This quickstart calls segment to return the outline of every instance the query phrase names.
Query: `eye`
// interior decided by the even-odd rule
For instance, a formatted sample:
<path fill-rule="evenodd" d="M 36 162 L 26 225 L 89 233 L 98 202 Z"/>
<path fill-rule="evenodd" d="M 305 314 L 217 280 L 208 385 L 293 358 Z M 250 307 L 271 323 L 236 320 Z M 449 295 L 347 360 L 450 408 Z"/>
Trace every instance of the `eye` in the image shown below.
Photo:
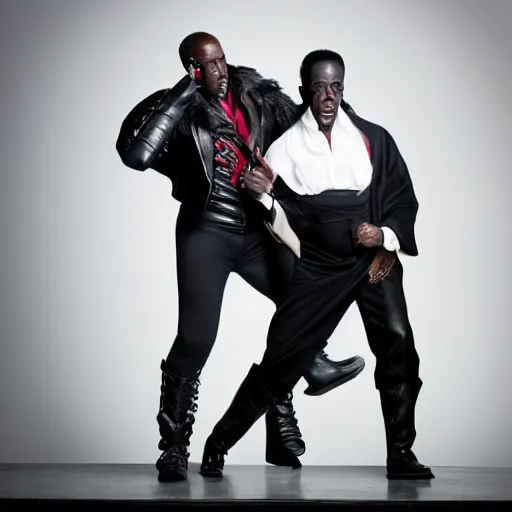
<path fill-rule="evenodd" d="M 344 85 L 340 82 L 335 82 L 331 84 L 330 84 L 323 82 L 319 82 L 312 85 L 311 89 L 316 93 L 320 93 L 326 91 L 328 87 L 332 87 L 330 88 L 335 92 L 342 92 L 344 88 Z"/>
<path fill-rule="evenodd" d="M 225 63 L 225 58 L 224 56 L 210 61 L 205 65 L 212 71 L 215 71 L 218 66 Z"/>

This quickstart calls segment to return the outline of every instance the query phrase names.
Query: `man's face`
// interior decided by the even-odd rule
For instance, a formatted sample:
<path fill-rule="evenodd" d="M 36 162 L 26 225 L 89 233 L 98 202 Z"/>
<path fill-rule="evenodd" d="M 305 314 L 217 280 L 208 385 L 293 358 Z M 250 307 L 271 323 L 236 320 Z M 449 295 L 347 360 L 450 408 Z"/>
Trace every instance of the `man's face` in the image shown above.
<path fill-rule="evenodd" d="M 202 65 L 204 72 L 204 78 L 206 86 L 210 94 L 221 99 L 226 96 L 228 89 L 228 72 L 226 60 L 223 50 L 219 42 L 215 40 L 209 40 L 198 45 L 194 52 L 194 57 Z"/>
<path fill-rule="evenodd" d="M 340 104 L 343 97 L 344 81 L 344 69 L 337 61 L 322 61 L 314 64 L 311 71 L 311 80 L 309 93 L 311 110 L 320 130 L 326 132 L 330 131 L 336 119 Z"/>

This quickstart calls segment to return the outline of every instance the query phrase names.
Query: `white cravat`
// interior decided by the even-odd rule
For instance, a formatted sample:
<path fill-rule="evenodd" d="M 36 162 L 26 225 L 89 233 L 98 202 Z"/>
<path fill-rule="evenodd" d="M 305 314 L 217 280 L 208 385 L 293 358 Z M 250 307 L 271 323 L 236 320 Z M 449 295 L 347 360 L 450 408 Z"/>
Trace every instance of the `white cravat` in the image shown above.
<path fill-rule="evenodd" d="M 363 190 L 370 184 L 373 171 L 366 146 L 360 132 L 340 107 L 331 134 L 331 148 L 325 135 L 319 129 L 310 107 L 297 123 L 288 130 L 280 139 L 270 147 L 265 156 L 270 165 L 292 190 L 301 195 L 310 195 L 319 194 L 326 190 Z"/>
<path fill-rule="evenodd" d="M 326 137 L 319 129 L 310 107 L 298 121 L 270 146 L 264 157 L 276 174 L 280 176 L 289 188 L 300 195 L 315 195 L 327 190 L 354 190 L 363 191 L 370 185 L 373 172 L 372 165 L 361 133 L 343 110 L 339 108 L 336 120 L 331 131 L 331 148 Z M 285 213 L 267 193 L 259 199 L 269 210 L 273 204 L 276 209 L 275 232 L 283 242 L 294 246 L 297 254 L 295 236 L 286 219 L 279 218 Z M 383 246 L 390 251 L 400 251 L 400 245 L 395 233 L 389 227 L 382 227 L 384 237 Z"/>

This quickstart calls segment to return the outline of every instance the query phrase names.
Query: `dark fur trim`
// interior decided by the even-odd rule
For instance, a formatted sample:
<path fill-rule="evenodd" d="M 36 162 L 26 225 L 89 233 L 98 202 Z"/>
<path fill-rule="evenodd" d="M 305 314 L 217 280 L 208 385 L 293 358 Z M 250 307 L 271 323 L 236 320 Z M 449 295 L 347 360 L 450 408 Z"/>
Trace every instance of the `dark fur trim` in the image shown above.
<path fill-rule="evenodd" d="M 260 109 L 268 123 L 274 127 L 273 140 L 280 135 L 298 119 L 298 107 L 289 96 L 284 93 L 277 81 L 263 78 L 255 69 L 242 66 L 233 66 L 229 65 L 228 70 L 230 86 L 235 102 L 240 102 L 242 97 L 247 96 Z M 196 93 L 192 102 L 187 108 L 179 124 L 178 130 L 183 133 L 189 133 L 191 122 L 210 131 L 215 129 L 218 125 L 226 123 L 221 107 L 217 101 L 210 101 L 202 93 Z"/>

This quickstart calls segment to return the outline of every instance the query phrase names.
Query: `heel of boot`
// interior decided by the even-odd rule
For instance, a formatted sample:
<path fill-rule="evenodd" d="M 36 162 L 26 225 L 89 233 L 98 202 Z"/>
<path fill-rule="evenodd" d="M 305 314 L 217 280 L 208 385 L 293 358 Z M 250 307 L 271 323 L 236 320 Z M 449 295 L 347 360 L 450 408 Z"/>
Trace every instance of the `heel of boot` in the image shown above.
<path fill-rule="evenodd" d="M 288 467 L 292 467 L 292 469 L 298 469 L 302 467 L 301 461 L 281 444 L 272 443 L 267 440 L 266 451 L 265 455 L 267 463 L 277 466 Z"/>
<path fill-rule="evenodd" d="M 200 475 L 207 478 L 223 478 L 224 459 L 223 455 L 212 442 L 211 438 L 208 438 L 205 445 L 200 471 Z"/>
<path fill-rule="evenodd" d="M 266 428 L 266 462 L 278 466 L 291 467 L 295 469 L 302 467 L 298 457 L 304 454 L 306 449 L 295 415 L 292 402 L 290 396 L 290 399 L 279 404 L 272 406 L 267 412 L 265 416 Z"/>

